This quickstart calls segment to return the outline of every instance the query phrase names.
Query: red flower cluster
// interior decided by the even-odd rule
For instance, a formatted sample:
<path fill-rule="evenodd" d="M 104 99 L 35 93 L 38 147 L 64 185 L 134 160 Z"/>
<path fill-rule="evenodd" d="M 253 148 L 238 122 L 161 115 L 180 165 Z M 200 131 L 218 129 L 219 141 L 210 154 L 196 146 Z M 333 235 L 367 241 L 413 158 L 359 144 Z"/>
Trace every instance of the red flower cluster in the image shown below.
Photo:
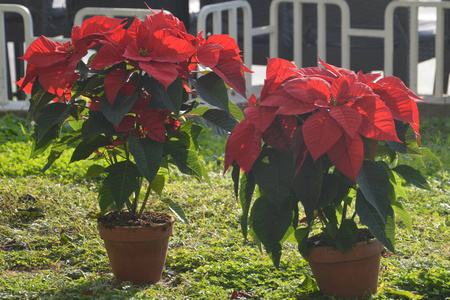
<path fill-rule="evenodd" d="M 196 37 L 187 33 L 184 24 L 172 15 L 153 12 L 143 21 L 135 18 L 128 27 L 126 20 L 98 16 L 88 19 L 80 26 L 75 26 L 72 31 L 71 41 L 63 45 L 42 36 L 32 43 L 22 58 L 28 63 L 26 76 L 18 82 L 20 88 L 29 93 L 36 79 L 44 89 L 55 96 L 54 101 L 68 103 L 73 88 L 82 77 L 79 63 L 88 53 L 89 48 L 98 51 L 90 59 L 86 66 L 89 72 L 96 73 L 103 72 L 102 94 L 97 90 L 85 90 L 81 95 L 87 99 L 90 111 L 100 111 L 103 98 L 107 100 L 111 108 L 117 106 L 118 99 L 138 94 L 138 98 L 129 111 L 123 111 L 124 117 L 114 124 L 117 133 L 138 128 L 145 135 L 159 142 L 165 142 L 165 128 L 176 129 L 179 124 L 169 110 L 149 108 L 152 96 L 132 75 L 145 74 L 155 79 L 167 89 L 178 77 L 182 80 L 184 88 L 189 92 L 188 77 L 194 77 L 199 63 L 211 69 L 240 94 L 245 95 L 245 79 L 244 72 L 248 70 L 244 67 L 236 41 L 227 35 L 214 35 L 207 39 L 202 38 L 201 33 Z"/>
<path fill-rule="evenodd" d="M 281 151 L 291 153 L 296 160 L 298 171 L 308 152 L 315 161 L 324 154 L 345 175 L 355 182 L 365 157 L 363 138 L 384 141 L 399 141 L 394 120 L 410 123 L 418 136 L 419 121 L 416 100 L 422 100 L 412 92 L 396 77 L 381 78 L 381 74 L 369 74 L 357 73 L 320 62 L 325 67 L 298 68 L 290 62 L 280 59 L 269 59 L 265 83 L 259 102 L 254 95 L 249 100 L 249 107 L 245 109 L 246 118 L 236 126 L 228 140 L 226 148 L 225 170 L 235 161 L 245 172 L 249 172 L 261 151 L 261 141 Z"/>

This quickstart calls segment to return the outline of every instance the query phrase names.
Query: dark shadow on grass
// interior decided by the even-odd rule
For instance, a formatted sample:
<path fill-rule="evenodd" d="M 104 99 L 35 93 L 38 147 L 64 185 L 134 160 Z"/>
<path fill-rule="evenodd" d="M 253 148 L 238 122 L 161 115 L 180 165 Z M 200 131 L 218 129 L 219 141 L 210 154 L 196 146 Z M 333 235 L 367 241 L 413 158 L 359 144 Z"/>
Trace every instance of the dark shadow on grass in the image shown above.
<path fill-rule="evenodd" d="M 115 280 L 111 274 L 105 274 L 95 275 L 88 277 L 80 276 L 78 279 L 76 274 L 67 275 L 75 278 L 67 277 L 67 280 L 62 288 L 53 295 L 48 295 L 50 299 L 128 299 L 134 297 L 137 293 L 149 288 L 150 285 L 133 285 L 132 283 Z"/>

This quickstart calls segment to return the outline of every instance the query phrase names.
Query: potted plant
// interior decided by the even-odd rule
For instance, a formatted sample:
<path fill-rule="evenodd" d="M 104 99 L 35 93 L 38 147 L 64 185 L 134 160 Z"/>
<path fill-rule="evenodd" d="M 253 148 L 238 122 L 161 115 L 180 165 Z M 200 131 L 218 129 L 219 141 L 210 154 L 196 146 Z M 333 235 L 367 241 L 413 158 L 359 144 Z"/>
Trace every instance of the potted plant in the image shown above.
<path fill-rule="evenodd" d="M 325 293 L 342 297 L 359 296 L 376 292 L 380 255 L 385 246 L 390 251 L 395 252 L 395 217 L 402 219 L 408 228 L 412 227 L 408 213 L 400 198 L 406 198 L 401 183 L 405 180 L 419 187 L 428 189 L 429 185 L 419 171 L 402 163 L 404 154 L 420 160 L 423 155 L 436 159 L 429 150 L 420 147 L 418 108 L 415 102 L 422 100 L 413 93 L 396 77 L 382 78 L 380 74 L 370 74 L 356 73 L 321 62 L 323 67 L 298 68 L 293 64 L 285 60 L 274 58 L 268 61 L 266 79 L 259 99 L 252 95 L 244 112 L 246 116 L 233 130 L 227 141 L 225 157 L 225 170 L 233 166 L 232 177 L 234 181 L 236 194 L 242 206 L 241 227 L 245 239 L 249 233 L 257 242 L 262 243 L 277 268 L 281 257 L 282 243 L 292 235 L 296 238 L 300 253 L 309 261 L 320 288 Z M 366 255 L 370 262 L 363 262 L 363 269 L 370 269 L 375 273 L 370 276 L 355 268 L 356 262 L 361 261 Z M 350 277 L 345 277 L 345 270 L 350 270 Z M 339 259 L 347 263 L 343 266 L 338 263 Z M 358 257 L 351 259 L 354 252 Z M 256 201 L 251 197 L 256 193 Z M 328 255 L 323 258 L 320 253 Z"/>
<path fill-rule="evenodd" d="M 183 210 L 171 200 L 163 197 L 163 189 L 169 169 L 176 167 L 183 173 L 208 180 L 205 167 L 198 155 L 197 139 L 202 128 L 196 119 L 201 118 L 218 132 L 230 132 L 243 114 L 228 98 L 227 86 L 244 95 L 245 91 L 244 67 L 235 41 L 227 35 L 212 35 L 208 39 L 188 34 L 180 21 L 172 15 L 150 11 L 145 21 L 94 16 L 72 29 L 71 42 L 60 44 L 42 36 L 32 43 L 22 58 L 27 62 L 27 75 L 18 82 L 20 88 L 31 94 L 29 116 L 34 127 L 32 157 L 50 148 L 44 171 L 68 148 L 74 148 L 71 162 L 88 159 L 97 161 L 87 171 L 88 176 L 102 178 L 97 194 L 101 212 L 98 219 L 99 234 L 104 238 L 115 278 L 141 283 L 156 282 L 161 278 L 169 237 L 172 233 L 174 218 L 166 213 L 146 211 L 147 205 L 152 197 L 162 199 L 179 218 L 186 220 Z M 205 106 L 195 99 L 197 94 L 210 105 Z M 72 130 L 62 130 L 67 122 Z M 145 255 L 150 254 L 154 257 L 141 257 L 141 252 Z"/>

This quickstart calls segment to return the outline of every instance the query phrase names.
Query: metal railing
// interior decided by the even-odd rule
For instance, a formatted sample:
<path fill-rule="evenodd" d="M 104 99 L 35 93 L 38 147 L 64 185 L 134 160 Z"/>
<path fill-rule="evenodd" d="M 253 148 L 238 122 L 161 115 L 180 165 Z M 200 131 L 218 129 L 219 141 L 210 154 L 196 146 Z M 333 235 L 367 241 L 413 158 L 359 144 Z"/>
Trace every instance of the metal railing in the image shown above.
<path fill-rule="evenodd" d="M 252 11 L 250 5 L 247 1 L 232 1 L 215 4 L 207 5 L 200 10 L 197 20 L 197 27 L 198 31 L 204 31 L 206 35 L 207 21 L 208 15 L 212 15 L 212 34 L 220 34 L 224 33 L 222 22 L 222 12 L 228 12 L 228 34 L 237 41 L 239 32 L 238 23 L 238 11 L 242 9 L 243 15 L 243 24 L 242 28 L 243 34 L 243 62 L 248 66 L 252 66 L 253 56 L 252 36 L 255 35 L 252 26 Z M 251 83 L 251 73 L 246 73 L 246 81 Z"/>
<path fill-rule="evenodd" d="M 8 85 L 12 84 L 6 79 L 8 78 L 7 45 L 5 30 L 5 13 L 14 13 L 18 14 L 22 17 L 24 26 L 24 49 L 27 49 L 30 44 L 37 38 L 33 33 L 34 31 L 31 13 L 25 6 L 14 4 L 0 4 L 0 111 L 23 110 L 27 110 L 29 105 L 28 101 L 8 99 Z M 79 10 L 76 14 L 74 20 L 74 25 L 81 25 L 82 22 L 86 17 L 98 15 L 113 17 L 136 17 L 143 19 L 152 12 L 147 9 L 109 8 L 93 7 L 88 7 Z M 62 43 L 69 41 L 71 39 L 62 37 L 49 37 L 53 40 Z M 169 10 L 163 12 L 170 14 Z M 153 10 L 159 12 L 162 10 Z M 11 70 L 14 66 L 10 66 Z M 12 78 L 11 74 L 8 75 Z"/>
<path fill-rule="evenodd" d="M 393 56 L 394 48 L 393 44 L 394 36 L 393 25 L 394 27 L 393 19 L 394 13 L 397 8 L 402 7 L 409 8 L 410 12 L 409 41 L 410 45 L 409 50 L 409 87 L 412 91 L 417 92 L 418 74 L 418 68 L 419 55 L 418 51 L 419 47 L 418 16 L 418 11 L 419 7 L 435 7 L 437 11 L 435 43 L 436 70 L 434 92 L 434 97 L 438 99 L 445 97 L 446 91 L 444 91 L 444 9 L 450 9 L 450 1 L 436 2 L 410 1 L 394 1 L 387 5 L 385 13 L 385 44 L 384 53 L 385 57 L 384 70 L 386 76 L 393 74 Z"/>
<path fill-rule="evenodd" d="M 254 36 L 269 34 L 270 57 L 278 57 L 279 27 L 278 29 L 280 3 L 293 3 L 293 38 L 294 60 L 297 66 L 302 67 L 302 4 L 317 4 L 317 46 L 318 56 L 326 61 L 326 5 L 337 5 L 341 12 L 341 67 L 350 68 L 351 45 L 350 41 L 351 37 L 372 37 L 384 40 L 384 72 L 387 76 L 393 74 L 394 56 L 394 13 L 397 8 L 401 7 L 410 9 L 409 44 L 409 88 L 417 93 L 418 37 L 418 7 L 435 7 L 437 11 L 436 37 L 435 41 L 436 71 L 436 77 L 433 98 L 438 99 L 447 99 L 444 88 L 444 11 L 450 8 L 450 1 L 429 2 L 401 0 L 393 1 L 386 8 L 384 18 L 384 29 L 370 29 L 352 28 L 350 24 L 350 10 L 345 0 L 273 0 L 270 7 L 270 18 L 268 26 L 252 27 L 252 11 L 248 1 L 238 0 L 203 6 L 198 16 L 197 25 L 197 30 L 206 30 L 206 21 L 209 15 L 213 14 L 213 33 L 222 33 L 222 12 L 228 12 L 228 34 L 238 40 L 238 9 L 243 12 L 242 32 L 243 48 L 243 60 L 248 67 L 252 67 L 253 49 L 252 40 Z M 0 109 L 4 110 L 17 109 L 25 109 L 29 101 L 11 101 L 7 96 L 7 59 L 6 52 L 7 47 L 4 26 L 4 12 L 13 12 L 21 15 L 24 23 L 24 33 L 25 49 L 34 40 L 32 18 L 29 10 L 25 6 L 10 4 L 0 4 Z M 75 24 L 80 24 L 85 17 L 91 15 L 122 16 L 137 16 L 142 18 L 149 14 L 148 9 L 100 8 L 84 8 L 79 11 L 75 17 Z M 63 42 L 69 40 L 63 38 L 51 38 L 56 41 Z M 252 82 L 250 73 L 247 78 L 247 82 Z"/>
<path fill-rule="evenodd" d="M 228 11 L 231 16 L 228 21 L 229 31 L 233 37 L 238 37 L 234 30 L 236 25 L 230 23 L 236 22 L 235 17 L 235 11 L 240 8 L 244 9 L 244 23 L 242 36 L 244 45 L 243 49 L 244 63 L 251 68 L 252 64 L 252 55 L 253 49 L 251 43 L 253 37 L 258 35 L 269 34 L 270 57 L 278 57 L 279 33 L 279 17 L 280 3 L 293 3 L 293 58 L 296 65 L 301 67 L 303 50 L 302 39 L 303 30 L 302 17 L 302 5 L 307 4 L 315 4 L 317 8 L 317 55 L 326 62 L 327 54 L 326 5 L 335 5 L 339 7 L 341 14 L 341 67 L 350 68 L 351 48 L 351 37 L 364 37 L 384 39 L 384 74 L 388 76 L 393 74 L 394 58 L 394 12 L 396 8 L 401 7 L 411 8 L 410 18 L 409 77 L 410 82 L 409 88 L 417 93 L 418 37 L 418 7 L 437 7 L 437 27 L 435 47 L 436 51 L 436 78 L 433 98 L 442 99 L 448 98 L 444 90 L 444 10 L 450 8 L 450 2 L 428 2 L 401 0 L 393 1 L 387 5 L 384 15 L 384 29 L 375 29 L 353 28 L 350 23 L 350 10 L 346 0 L 272 0 L 270 7 L 270 20 L 267 26 L 252 28 L 245 25 L 250 23 L 246 18 L 251 17 L 251 9 L 246 1 L 236 1 L 207 5 L 202 8 L 197 22 L 199 30 L 206 30 L 206 18 L 208 14 L 213 14 L 213 33 L 221 33 L 221 11 Z"/>
<path fill-rule="evenodd" d="M 22 17 L 24 26 L 24 44 L 27 45 L 31 44 L 34 39 L 33 32 L 33 25 L 30 11 L 24 6 L 12 4 L 1 4 L 0 7 L 0 110 L 26 110 L 28 106 L 28 101 L 12 101 L 8 96 L 8 85 L 12 84 L 7 80 L 9 73 L 8 75 L 7 45 L 5 27 L 5 13 L 14 13 L 18 14 Z"/>
<path fill-rule="evenodd" d="M 114 17 L 131 17 L 135 16 L 139 19 L 143 20 L 148 15 L 152 12 L 148 9 L 126 8 L 114 8 L 92 7 L 86 7 L 79 10 L 76 14 L 74 18 L 74 25 L 81 25 L 84 19 L 88 16 L 105 16 L 113 18 Z M 165 15 L 171 13 L 168 11 L 164 10 Z M 154 11 L 159 12 L 162 10 L 156 9 Z"/>

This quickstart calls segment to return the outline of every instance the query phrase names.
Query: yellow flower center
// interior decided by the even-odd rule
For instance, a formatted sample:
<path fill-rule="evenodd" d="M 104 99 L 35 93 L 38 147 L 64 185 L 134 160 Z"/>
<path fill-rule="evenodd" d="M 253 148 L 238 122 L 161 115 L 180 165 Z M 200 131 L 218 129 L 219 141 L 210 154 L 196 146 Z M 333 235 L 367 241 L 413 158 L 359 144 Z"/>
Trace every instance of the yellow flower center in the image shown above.
<path fill-rule="evenodd" d="M 143 48 L 139 49 L 139 54 L 142 56 L 146 56 L 148 54 L 148 50 L 146 48 Z"/>

